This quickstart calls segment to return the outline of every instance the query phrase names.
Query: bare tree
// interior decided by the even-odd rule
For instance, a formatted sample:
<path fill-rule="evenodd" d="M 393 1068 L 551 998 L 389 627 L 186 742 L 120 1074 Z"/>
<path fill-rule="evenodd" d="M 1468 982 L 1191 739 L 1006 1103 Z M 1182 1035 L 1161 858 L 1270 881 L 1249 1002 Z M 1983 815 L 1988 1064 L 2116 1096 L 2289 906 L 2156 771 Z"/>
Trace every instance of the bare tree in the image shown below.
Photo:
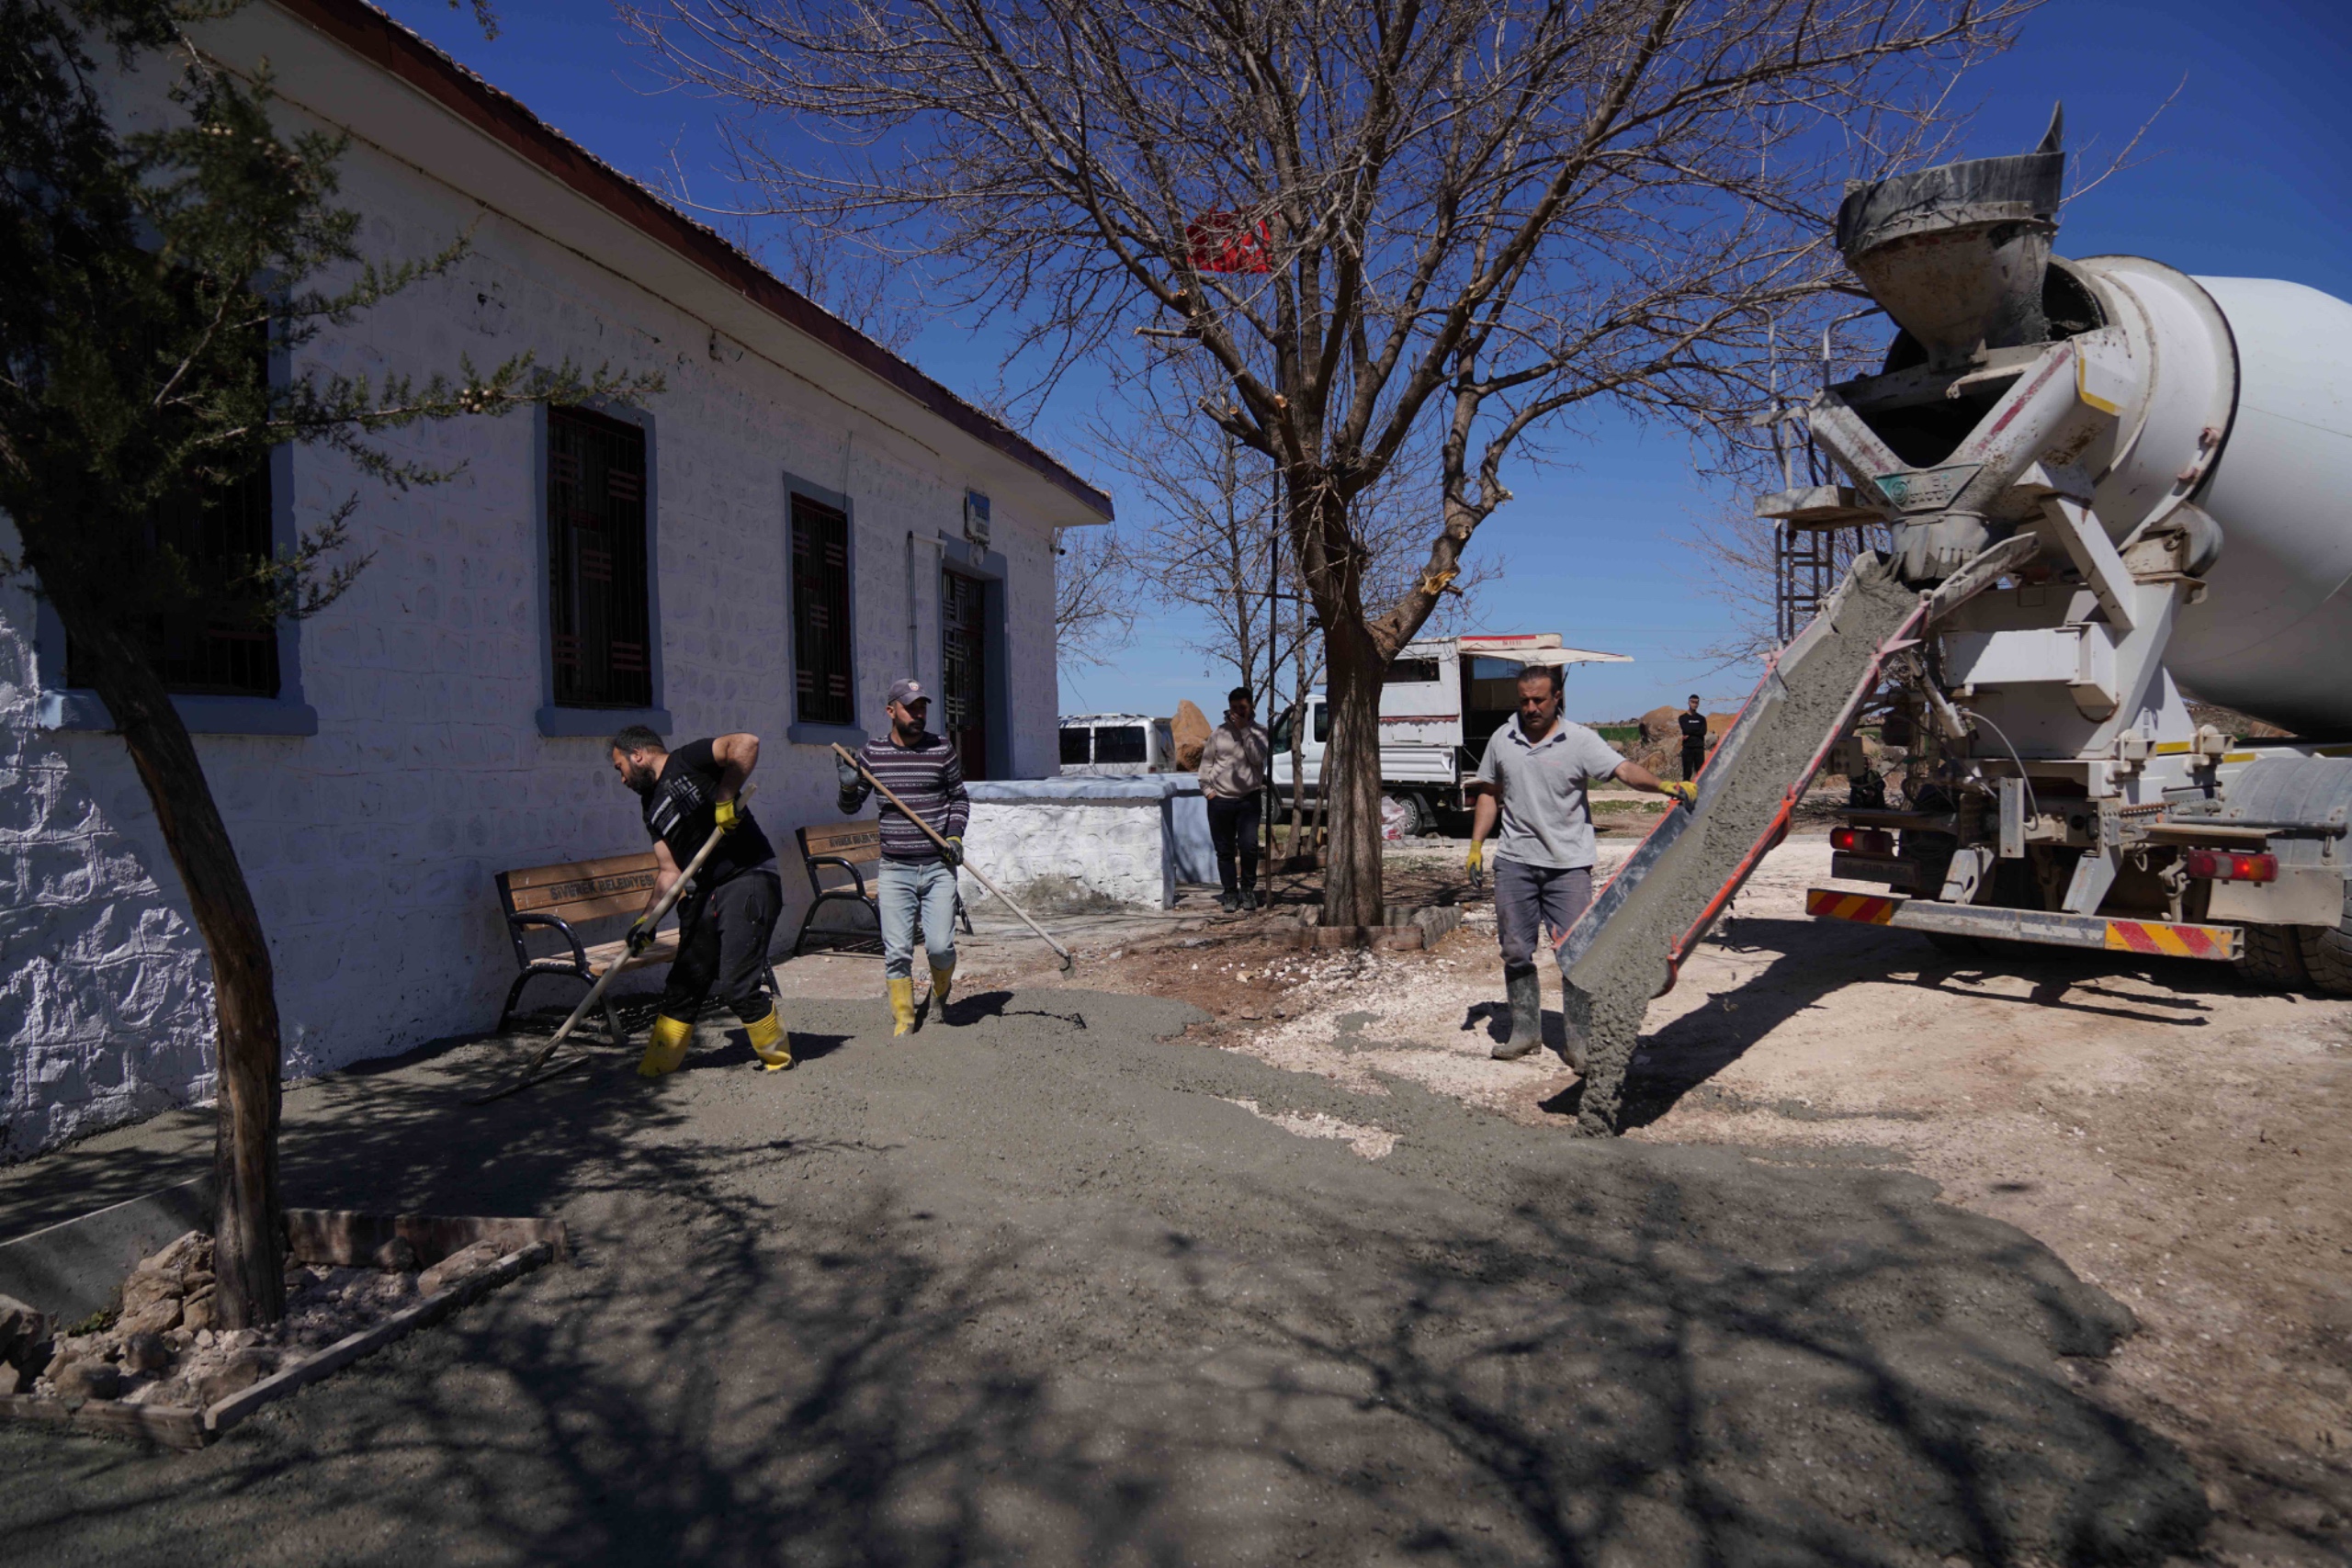
<path fill-rule="evenodd" d="M 1322 677 L 1320 639 L 1304 636 L 1296 597 L 1306 592 L 1282 518 L 1280 468 L 1197 414 L 1198 402 L 1217 389 L 1196 364 L 1140 383 L 1114 407 L 1088 421 L 1088 445 L 1096 455 L 1133 481 L 1144 512 L 1126 548 L 1135 577 L 1148 583 L 1155 604 L 1183 609 L 1199 618 L 1184 647 L 1230 669 L 1237 681 L 1275 705 L 1282 666 L 1307 662 L 1290 701 Z M 1397 463 L 1355 501 L 1351 523 L 1366 551 L 1363 596 L 1383 614 L 1414 590 L 1425 553 L 1434 490 L 1425 451 L 1420 463 Z M 1476 588 L 1494 574 L 1482 565 L 1450 584 L 1424 629 L 1438 636 L 1464 614 Z"/>
<path fill-rule="evenodd" d="M 1952 73 L 2009 39 L 2032 0 L 1267 0 L 1255 5 L 1069 0 L 645 0 L 632 19 L 677 75 L 741 104 L 737 154 L 780 211 L 812 216 L 838 230 L 890 234 L 933 258 L 967 302 L 1007 312 L 1015 351 L 1045 353 L 1043 385 L 1076 355 L 1114 350 L 1128 328 L 1197 343 L 1223 376 L 1202 414 L 1283 472 L 1284 527 L 1323 626 L 1334 719 L 1329 779 L 1335 853 L 1325 886 L 1326 920 L 1372 924 L 1380 907 L 1376 703 L 1384 666 L 1439 604 L 1477 525 L 1510 497 L 1500 470 L 1516 448 L 1580 405 L 1608 399 L 1701 426 L 1757 406 L 1761 340 L 1842 282 L 1825 218 L 1843 175 L 1884 174 L 1932 141 Z M 1429 428 L 1439 435 L 1438 504 L 1416 581 L 1385 609 L 1369 598 L 1358 501 Z M 840 155 L 763 140 L 763 110 L 847 144 Z"/>
<path fill-rule="evenodd" d="M 1133 568 L 1120 536 L 1109 527 L 1056 529 L 1056 632 L 1057 661 L 1066 664 L 1100 664 L 1131 642 L 1136 612 Z"/>

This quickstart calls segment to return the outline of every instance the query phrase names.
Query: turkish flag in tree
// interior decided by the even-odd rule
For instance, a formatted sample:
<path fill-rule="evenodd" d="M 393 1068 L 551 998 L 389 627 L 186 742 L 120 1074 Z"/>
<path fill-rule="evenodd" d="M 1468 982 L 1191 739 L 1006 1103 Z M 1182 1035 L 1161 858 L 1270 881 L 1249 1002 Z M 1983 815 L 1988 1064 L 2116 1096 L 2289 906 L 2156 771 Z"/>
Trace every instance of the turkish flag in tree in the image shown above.
<path fill-rule="evenodd" d="M 1204 273 L 1271 273 L 1271 235 L 1267 221 L 1231 212 L 1204 213 L 1187 225 L 1186 235 L 1192 265 Z"/>

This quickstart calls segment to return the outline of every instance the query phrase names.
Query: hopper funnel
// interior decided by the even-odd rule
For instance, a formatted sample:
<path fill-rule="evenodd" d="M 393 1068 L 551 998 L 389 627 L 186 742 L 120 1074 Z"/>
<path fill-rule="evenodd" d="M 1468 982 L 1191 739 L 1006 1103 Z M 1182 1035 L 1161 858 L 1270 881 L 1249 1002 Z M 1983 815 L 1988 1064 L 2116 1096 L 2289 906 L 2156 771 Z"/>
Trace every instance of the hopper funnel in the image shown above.
<path fill-rule="evenodd" d="M 2041 299 L 2064 181 L 2063 106 L 2059 107 L 2039 148 L 2024 155 L 1955 162 L 1849 187 L 1838 210 L 1836 237 L 1841 253 L 1873 299 L 1927 353 L 1930 365 L 1948 367 L 1966 362 L 1978 349 L 2033 344 L 2049 335 Z"/>

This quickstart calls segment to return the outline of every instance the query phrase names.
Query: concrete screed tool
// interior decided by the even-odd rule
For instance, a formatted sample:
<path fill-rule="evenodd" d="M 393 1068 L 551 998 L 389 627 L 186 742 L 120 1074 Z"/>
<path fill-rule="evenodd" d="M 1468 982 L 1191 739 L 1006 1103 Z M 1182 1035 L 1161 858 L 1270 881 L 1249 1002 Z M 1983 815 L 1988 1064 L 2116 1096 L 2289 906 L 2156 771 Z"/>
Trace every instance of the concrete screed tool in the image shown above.
<path fill-rule="evenodd" d="M 470 1104 L 484 1104 L 510 1096 L 537 1082 L 540 1069 L 578 1024 L 599 1004 L 609 984 L 628 965 L 626 953 L 605 969 L 582 999 L 513 1083 L 490 1093 L 466 1101 Z M 650 916 L 642 919 L 650 931 L 669 915 L 725 835 L 725 828 L 715 829 L 670 887 L 660 898 Z M 739 803 L 749 799 L 756 788 L 748 784 L 735 796 Z"/>
<path fill-rule="evenodd" d="M 1059 956 L 1061 972 L 1068 975 L 1075 969 L 1071 953 L 1046 932 L 1038 923 L 977 869 L 965 863 L 959 868 L 968 872 L 988 892 L 1001 901 Z M 855 754 L 836 743 L 831 747 L 837 755 L 855 768 L 877 792 L 894 805 L 945 853 L 952 852 L 945 839 L 917 816 L 886 785 L 871 773 Z"/>

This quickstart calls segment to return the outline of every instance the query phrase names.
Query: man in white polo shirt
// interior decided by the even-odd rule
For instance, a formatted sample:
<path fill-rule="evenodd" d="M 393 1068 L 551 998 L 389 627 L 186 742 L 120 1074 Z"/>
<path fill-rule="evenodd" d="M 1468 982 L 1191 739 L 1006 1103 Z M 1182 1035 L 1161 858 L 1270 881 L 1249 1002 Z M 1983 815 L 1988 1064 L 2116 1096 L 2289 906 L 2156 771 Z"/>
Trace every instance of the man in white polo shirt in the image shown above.
<path fill-rule="evenodd" d="M 1588 793 L 1588 784 L 1613 779 L 1634 789 L 1668 795 L 1687 805 L 1696 789 L 1687 782 L 1668 783 L 1619 754 L 1594 731 L 1561 718 L 1560 669 L 1530 664 L 1519 675 L 1516 716 L 1492 736 L 1477 775 L 1479 788 L 1467 864 L 1474 880 L 1484 875 L 1485 840 L 1500 826 L 1495 858 L 1495 903 L 1511 1022 L 1510 1037 L 1492 1049 L 1496 1059 L 1517 1059 L 1541 1044 L 1541 989 L 1533 957 L 1539 925 L 1559 941 L 1590 902 L 1597 847 Z M 1582 1071 L 1581 1053 L 1570 1043 L 1570 1065 Z"/>

